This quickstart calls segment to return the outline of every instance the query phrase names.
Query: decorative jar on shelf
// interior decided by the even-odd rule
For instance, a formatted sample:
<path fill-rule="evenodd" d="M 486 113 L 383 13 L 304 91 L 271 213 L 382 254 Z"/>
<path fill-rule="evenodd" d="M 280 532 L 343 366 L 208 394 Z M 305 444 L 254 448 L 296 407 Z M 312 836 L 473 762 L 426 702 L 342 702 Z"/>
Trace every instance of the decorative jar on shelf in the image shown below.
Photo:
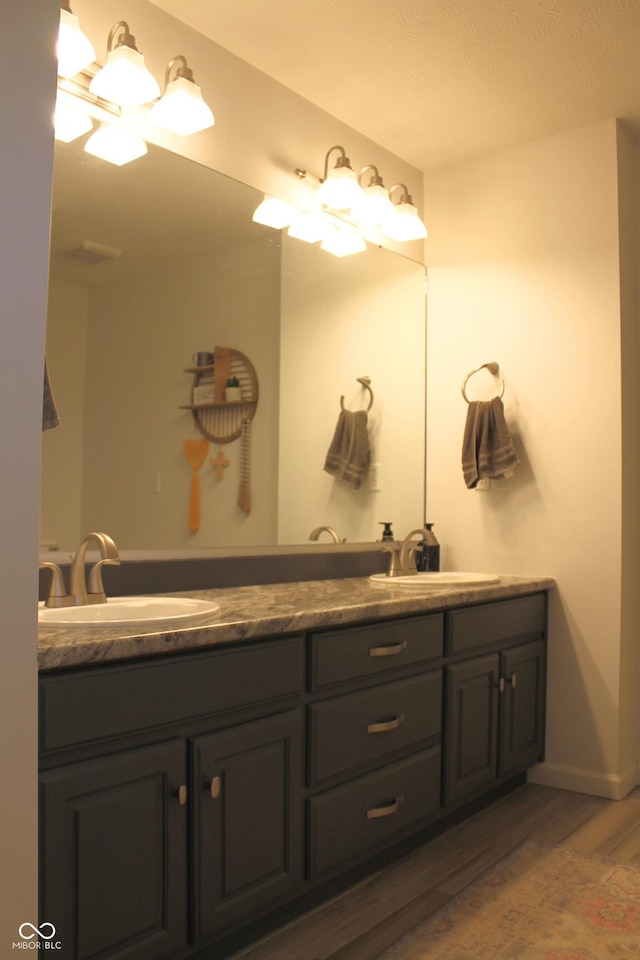
<path fill-rule="evenodd" d="M 241 389 L 239 381 L 236 376 L 232 375 L 227 381 L 225 391 L 225 402 L 238 402 L 242 400 Z"/>

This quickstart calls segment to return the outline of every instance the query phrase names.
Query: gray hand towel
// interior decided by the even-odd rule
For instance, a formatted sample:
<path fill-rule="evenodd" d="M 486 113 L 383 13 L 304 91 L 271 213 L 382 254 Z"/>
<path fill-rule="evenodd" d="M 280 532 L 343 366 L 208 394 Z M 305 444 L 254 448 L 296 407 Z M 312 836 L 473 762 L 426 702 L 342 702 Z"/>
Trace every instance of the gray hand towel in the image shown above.
<path fill-rule="evenodd" d="M 60 420 L 52 393 L 47 366 L 46 358 L 45 356 L 44 371 L 43 398 L 42 423 L 42 431 L 54 428 L 60 424 Z"/>
<path fill-rule="evenodd" d="M 359 489 L 369 464 L 369 443 L 366 411 L 351 411 L 341 410 L 334 436 L 328 451 L 324 468 L 326 472 L 343 481 L 355 489 Z"/>
<path fill-rule="evenodd" d="M 481 479 L 500 479 L 510 475 L 519 463 L 504 415 L 504 407 L 500 397 L 496 397 L 489 401 L 470 401 L 464 432 L 462 451 L 462 464 L 465 483 L 468 488 L 473 489 Z"/>

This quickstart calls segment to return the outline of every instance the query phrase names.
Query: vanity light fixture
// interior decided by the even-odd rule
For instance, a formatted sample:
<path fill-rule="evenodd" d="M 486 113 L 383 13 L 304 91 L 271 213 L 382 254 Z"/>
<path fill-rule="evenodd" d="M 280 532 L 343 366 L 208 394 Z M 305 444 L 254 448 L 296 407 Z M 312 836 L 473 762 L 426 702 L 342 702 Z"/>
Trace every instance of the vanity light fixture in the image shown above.
<path fill-rule="evenodd" d="M 170 60 L 165 71 L 164 92 L 160 100 L 155 103 L 150 112 L 151 121 L 182 136 L 198 132 L 214 125 L 215 121 L 211 110 L 202 98 L 201 88 L 194 82 L 193 74 L 184 56 L 178 55 Z M 171 80 L 171 71 L 177 66 L 174 78 Z"/>
<path fill-rule="evenodd" d="M 107 62 L 98 72 L 90 83 L 89 89 L 90 93 L 116 104 L 125 109 L 136 107 L 160 97 L 160 89 L 154 77 L 145 66 L 143 56 L 137 48 L 126 21 L 118 21 L 110 28 L 107 44 Z"/>
<path fill-rule="evenodd" d="M 371 170 L 373 173 L 367 186 L 362 188 L 362 196 L 351 209 L 351 216 L 362 225 L 376 227 L 384 223 L 394 216 L 395 208 L 376 166 L 372 164 L 368 164 L 360 170 L 358 178 L 359 184 L 366 171 Z"/>
<path fill-rule="evenodd" d="M 264 198 L 254 212 L 252 218 L 253 221 L 276 229 L 281 229 L 290 225 L 299 214 L 298 209 L 293 205 L 274 197 L 265 194 Z"/>
<path fill-rule="evenodd" d="M 95 51 L 92 44 L 80 28 L 78 17 L 72 13 L 68 0 L 62 0 L 61 4 L 59 30 L 57 43 L 58 75 L 66 78 L 70 78 L 95 61 Z"/>
<path fill-rule="evenodd" d="M 380 226 L 380 232 L 391 239 L 400 242 L 423 239 L 428 236 L 427 229 L 422 221 L 405 184 L 397 183 L 390 188 L 389 195 L 391 196 L 395 190 L 401 188 L 403 193 L 397 204 L 393 204 L 394 212 L 392 216 Z"/>
<path fill-rule="evenodd" d="M 146 154 L 147 146 L 143 139 L 121 128 L 108 123 L 102 123 L 98 129 L 88 140 L 85 146 L 85 151 L 118 166 L 124 165 Z"/>
<path fill-rule="evenodd" d="M 91 118 L 85 113 L 72 107 L 58 97 L 56 104 L 54 118 L 54 131 L 55 139 L 67 143 L 71 142 L 91 130 L 93 126 Z"/>
<path fill-rule="evenodd" d="M 361 200 L 364 194 L 358 182 L 358 177 L 352 168 L 343 146 L 337 145 L 330 148 L 325 157 L 324 172 L 324 177 L 316 193 L 316 198 L 319 203 L 335 210 L 349 210 Z M 330 171 L 328 170 L 329 156 L 335 150 L 340 151 L 335 167 Z"/>

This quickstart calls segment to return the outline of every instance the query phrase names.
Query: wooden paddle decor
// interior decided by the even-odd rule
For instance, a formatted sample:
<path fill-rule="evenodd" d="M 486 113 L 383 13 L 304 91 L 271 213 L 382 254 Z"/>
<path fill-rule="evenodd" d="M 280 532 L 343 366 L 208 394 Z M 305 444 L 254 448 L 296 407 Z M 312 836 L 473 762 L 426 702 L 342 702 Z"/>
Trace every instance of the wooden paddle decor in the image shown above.
<path fill-rule="evenodd" d="M 200 524 L 200 499 L 198 470 L 206 458 L 210 446 L 206 439 L 190 439 L 183 441 L 183 451 L 192 469 L 191 488 L 188 529 L 193 532 L 198 532 Z"/>

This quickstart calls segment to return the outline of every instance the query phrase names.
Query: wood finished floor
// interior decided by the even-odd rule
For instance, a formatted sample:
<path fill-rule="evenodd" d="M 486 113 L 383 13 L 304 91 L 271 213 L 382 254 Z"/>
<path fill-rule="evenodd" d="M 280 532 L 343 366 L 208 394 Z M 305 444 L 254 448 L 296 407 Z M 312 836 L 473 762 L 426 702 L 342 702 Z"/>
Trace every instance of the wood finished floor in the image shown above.
<path fill-rule="evenodd" d="M 278 931 L 234 955 L 230 960 L 373 960 L 390 945 L 473 882 L 482 873 L 525 841 L 532 840 L 545 844 L 561 844 L 586 853 L 595 853 L 620 861 L 640 863 L 640 786 L 622 801 L 613 801 L 551 788 L 527 784 L 394 864 L 375 874 Z"/>

